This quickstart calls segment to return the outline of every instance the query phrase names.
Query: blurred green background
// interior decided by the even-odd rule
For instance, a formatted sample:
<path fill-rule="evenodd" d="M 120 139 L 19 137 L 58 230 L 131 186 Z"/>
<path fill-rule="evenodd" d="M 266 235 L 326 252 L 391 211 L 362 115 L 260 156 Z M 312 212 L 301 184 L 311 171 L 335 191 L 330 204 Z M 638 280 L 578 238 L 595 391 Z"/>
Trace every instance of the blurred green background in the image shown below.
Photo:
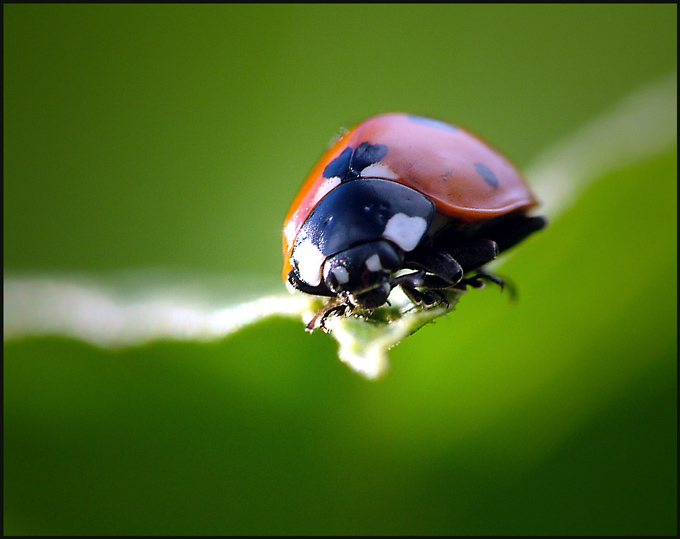
<path fill-rule="evenodd" d="M 548 229 L 525 243 L 502 269 L 520 286 L 521 298 L 514 306 L 492 288 L 465 296 L 454 314 L 420 331 L 391 352 L 392 370 L 383 380 L 368 383 L 337 361 L 335 343 L 324 334 L 307 335 L 299 322 L 274 318 L 216 343 L 163 343 L 111 352 L 57 337 L 4 343 L 4 501 L 6 534 L 575 534 L 676 535 L 677 169 L 675 151 L 611 173 Z M 642 84 L 677 69 L 677 5 L 518 6 L 396 5 L 199 5 L 4 5 L 4 275 L 90 273 L 160 268 L 247 284 L 258 277 L 279 287 L 281 222 L 304 176 L 340 129 L 378 112 L 401 110 L 448 119 L 482 134 L 524 167 L 552 142 L 560 140 Z"/>

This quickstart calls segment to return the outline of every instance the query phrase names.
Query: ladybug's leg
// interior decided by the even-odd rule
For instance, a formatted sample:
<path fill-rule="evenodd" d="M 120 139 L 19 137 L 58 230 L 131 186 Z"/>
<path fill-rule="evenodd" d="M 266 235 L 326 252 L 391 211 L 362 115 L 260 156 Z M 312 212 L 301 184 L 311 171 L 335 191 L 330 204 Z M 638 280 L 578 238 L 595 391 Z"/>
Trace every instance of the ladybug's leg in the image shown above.
<path fill-rule="evenodd" d="M 323 332 L 328 332 L 325 326 L 326 320 L 331 316 L 341 316 L 345 314 L 348 309 L 351 309 L 351 305 L 346 302 L 340 303 L 334 301 L 320 310 L 319 310 L 309 322 L 306 327 L 307 331 L 312 331 L 318 327 L 320 327 Z"/>
<path fill-rule="evenodd" d="M 463 268 L 465 273 L 472 271 L 495 259 L 499 253 L 499 249 L 496 242 L 488 239 L 477 239 L 461 243 L 450 249 L 451 256 L 455 258 Z"/>
<path fill-rule="evenodd" d="M 461 280 L 464 274 L 464 269 L 462 265 L 458 260 L 456 256 L 436 249 L 421 246 L 407 254 L 404 264 L 404 267 L 422 270 L 413 274 L 409 274 L 402 277 L 419 276 L 420 282 L 407 283 L 414 287 L 441 288 L 447 288 L 452 286 Z"/>
<path fill-rule="evenodd" d="M 326 321 L 331 315 L 336 316 L 343 316 L 349 308 L 349 304 L 339 304 L 341 305 L 336 305 L 331 308 L 326 310 L 321 317 L 320 322 L 320 326 L 321 330 L 325 332 L 329 332 L 325 325 Z"/>
<path fill-rule="evenodd" d="M 509 291 L 510 301 L 516 301 L 518 297 L 518 292 L 516 287 L 512 281 L 508 281 L 498 276 L 482 271 L 478 271 L 476 274 L 468 278 L 464 279 L 458 284 L 456 288 L 461 287 L 464 289 L 467 286 L 478 289 L 484 288 L 486 282 L 490 282 L 499 286 L 502 291 L 507 289 Z"/>
<path fill-rule="evenodd" d="M 404 274 L 397 277 L 392 281 L 394 285 L 400 285 L 402 289 L 409 299 L 415 304 L 422 304 L 428 307 L 443 303 L 448 304 L 448 300 L 445 295 L 437 290 L 429 288 L 426 283 L 431 276 L 427 274 L 422 270 L 408 274 Z M 421 291 L 416 288 L 428 288 L 427 290 Z"/>
<path fill-rule="evenodd" d="M 415 304 L 421 304 L 427 307 L 443 304 L 449 305 L 449 302 L 447 298 L 442 292 L 433 289 L 422 292 L 414 288 L 408 286 L 402 285 L 402 289 L 408 298 Z"/>
<path fill-rule="evenodd" d="M 474 288 L 483 288 L 485 281 L 493 283 L 497 285 L 502 289 L 506 286 L 506 281 L 502 278 L 496 275 L 479 270 L 474 276 L 467 279 L 462 280 L 461 283 L 471 286 Z"/>
<path fill-rule="evenodd" d="M 486 282 L 490 282 L 499 286 L 503 290 L 506 284 L 505 280 L 495 275 L 482 271 L 478 271 L 475 275 L 461 280 L 459 284 L 463 287 L 470 286 L 470 287 L 479 289 L 484 288 Z M 511 291 L 514 287 L 510 287 Z"/>
<path fill-rule="evenodd" d="M 417 254 L 404 264 L 409 267 L 420 267 L 420 270 L 398 276 L 392 280 L 392 285 L 400 285 L 404 292 L 414 304 L 420 304 L 430 307 L 436 305 L 449 303 L 447 297 L 436 288 L 450 288 L 460 281 L 463 275 L 463 270 L 456 260 L 448 254 L 431 249 L 419 248 Z M 426 290 L 417 290 L 422 287 Z"/>
<path fill-rule="evenodd" d="M 499 277 L 478 269 L 485 264 L 496 258 L 499 249 L 495 241 L 484 239 L 479 239 L 465 242 L 451 249 L 452 253 L 465 269 L 465 273 L 475 270 L 477 270 L 475 275 L 461 280 L 456 287 L 464 290 L 468 286 L 475 288 L 483 288 L 486 281 L 497 284 L 502 290 L 505 286 L 505 281 Z M 514 287 L 509 286 L 512 298 L 516 296 Z"/>

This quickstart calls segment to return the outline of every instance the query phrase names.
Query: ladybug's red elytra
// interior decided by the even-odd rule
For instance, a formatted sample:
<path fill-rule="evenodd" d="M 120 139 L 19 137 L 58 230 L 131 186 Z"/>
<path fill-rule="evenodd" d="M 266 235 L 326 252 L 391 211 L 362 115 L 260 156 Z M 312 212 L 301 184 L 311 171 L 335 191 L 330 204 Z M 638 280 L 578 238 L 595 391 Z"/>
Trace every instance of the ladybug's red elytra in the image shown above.
<path fill-rule="evenodd" d="M 390 113 L 372 117 L 355 126 L 337 140 L 313 169 L 297 195 L 286 217 L 283 231 L 284 281 L 292 288 L 309 294 L 336 298 L 313 319 L 312 327 L 331 314 L 345 314 L 357 308 L 369 310 L 383 305 L 394 287 L 399 286 L 414 303 L 432 305 L 442 289 L 461 288 L 478 281 L 479 275 L 500 282 L 479 269 L 498 255 L 546 225 L 546 218 L 527 214 L 538 203 L 517 168 L 495 148 L 464 129 L 438 120 L 403 113 Z"/>

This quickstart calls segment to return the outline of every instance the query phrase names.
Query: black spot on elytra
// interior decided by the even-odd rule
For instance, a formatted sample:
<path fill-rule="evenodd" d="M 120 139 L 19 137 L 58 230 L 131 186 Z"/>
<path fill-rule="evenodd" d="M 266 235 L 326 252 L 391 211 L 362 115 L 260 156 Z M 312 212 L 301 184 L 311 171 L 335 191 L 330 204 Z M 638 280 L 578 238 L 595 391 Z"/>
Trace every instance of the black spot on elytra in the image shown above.
<path fill-rule="evenodd" d="M 372 164 L 379 162 L 387 153 L 387 146 L 380 144 L 370 144 L 367 142 L 363 142 L 356 149 L 352 157 L 351 164 L 351 168 L 359 172 Z"/>
<path fill-rule="evenodd" d="M 497 188 L 499 183 L 497 178 L 493 171 L 483 164 L 479 163 L 474 163 L 475 168 L 478 174 L 492 187 Z"/>
<path fill-rule="evenodd" d="M 348 147 L 343 150 L 341 154 L 328 164 L 323 173 L 323 177 L 327 178 L 338 177 L 342 178 L 346 175 L 350 168 L 350 162 L 352 154 L 352 147 Z"/>
<path fill-rule="evenodd" d="M 371 144 L 367 142 L 362 142 L 353 152 L 350 146 L 345 148 L 341 154 L 328 164 L 323 173 L 324 178 L 339 177 L 343 183 L 349 181 L 359 178 L 362 170 L 371 165 L 380 161 L 387 153 L 387 146 L 380 144 Z"/>

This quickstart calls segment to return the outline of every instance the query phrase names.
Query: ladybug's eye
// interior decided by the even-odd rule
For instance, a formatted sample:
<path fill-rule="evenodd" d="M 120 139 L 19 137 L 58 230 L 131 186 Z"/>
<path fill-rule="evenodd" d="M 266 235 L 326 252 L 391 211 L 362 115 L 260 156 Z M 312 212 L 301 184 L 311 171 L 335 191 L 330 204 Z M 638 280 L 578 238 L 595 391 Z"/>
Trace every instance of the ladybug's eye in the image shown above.
<path fill-rule="evenodd" d="M 337 293 L 345 292 L 360 293 L 380 285 L 390 278 L 393 273 L 401 269 L 403 261 L 403 253 L 391 242 L 384 240 L 380 240 L 362 244 L 348 249 L 328 258 L 325 262 L 323 268 L 323 278 L 325 283 L 332 292 Z"/>

